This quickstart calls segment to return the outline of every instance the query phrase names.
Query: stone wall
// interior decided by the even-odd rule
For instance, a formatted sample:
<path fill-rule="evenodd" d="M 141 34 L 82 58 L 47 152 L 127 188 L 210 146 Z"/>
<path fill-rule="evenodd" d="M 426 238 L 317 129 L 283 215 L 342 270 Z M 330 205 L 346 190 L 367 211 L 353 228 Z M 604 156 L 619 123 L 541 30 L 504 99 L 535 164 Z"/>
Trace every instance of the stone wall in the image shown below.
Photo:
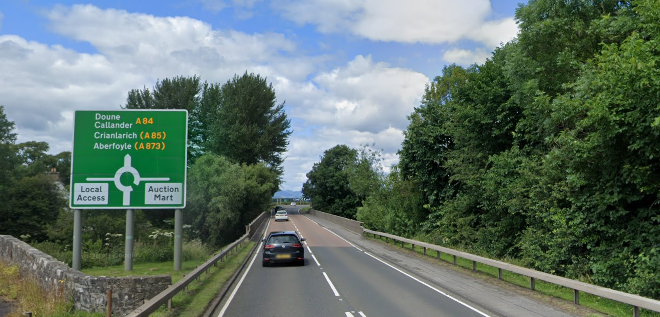
<path fill-rule="evenodd" d="M 6 235 L 0 235 L 0 261 L 19 266 L 22 276 L 30 276 L 47 291 L 63 293 L 66 297 L 72 299 L 75 309 L 90 312 L 105 312 L 107 308 L 107 296 L 108 290 L 112 290 L 112 316 L 124 316 L 167 288 L 172 283 L 170 275 L 130 277 L 101 277 L 90 276 L 69 267 L 64 263 L 32 247 L 19 239 Z"/>

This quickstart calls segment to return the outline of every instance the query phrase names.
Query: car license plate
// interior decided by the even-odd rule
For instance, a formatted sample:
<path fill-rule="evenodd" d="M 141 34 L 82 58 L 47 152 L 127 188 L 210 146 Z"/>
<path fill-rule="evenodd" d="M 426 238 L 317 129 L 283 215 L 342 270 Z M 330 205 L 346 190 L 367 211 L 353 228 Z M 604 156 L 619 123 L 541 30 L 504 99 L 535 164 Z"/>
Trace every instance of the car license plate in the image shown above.
<path fill-rule="evenodd" d="M 290 255 L 288 254 L 277 254 L 276 257 L 276 259 L 286 259 L 290 258 Z"/>

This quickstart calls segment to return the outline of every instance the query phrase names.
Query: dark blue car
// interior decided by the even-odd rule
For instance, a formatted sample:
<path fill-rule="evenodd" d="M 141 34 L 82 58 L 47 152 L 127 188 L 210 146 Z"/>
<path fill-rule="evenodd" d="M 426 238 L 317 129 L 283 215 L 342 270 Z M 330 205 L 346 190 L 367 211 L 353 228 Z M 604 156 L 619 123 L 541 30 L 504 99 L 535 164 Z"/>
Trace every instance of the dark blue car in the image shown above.
<path fill-rule="evenodd" d="M 269 234 L 267 238 L 263 240 L 264 244 L 263 255 L 263 266 L 267 266 L 273 263 L 295 263 L 299 265 L 304 265 L 304 249 L 301 242 L 306 240 L 299 237 L 296 231 L 274 231 Z"/>

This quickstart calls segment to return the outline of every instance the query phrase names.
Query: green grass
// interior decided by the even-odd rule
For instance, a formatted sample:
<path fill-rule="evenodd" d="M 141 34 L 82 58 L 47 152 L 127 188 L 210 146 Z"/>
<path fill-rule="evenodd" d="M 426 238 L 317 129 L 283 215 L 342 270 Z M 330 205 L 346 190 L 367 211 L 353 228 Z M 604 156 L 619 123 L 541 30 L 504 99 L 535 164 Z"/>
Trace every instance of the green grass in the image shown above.
<path fill-rule="evenodd" d="M 15 308 L 6 317 L 22 317 L 24 312 L 32 312 L 34 316 L 65 317 L 100 317 L 106 315 L 101 313 L 88 313 L 73 310 L 72 302 L 63 297 L 63 292 L 45 292 L 34 280 L 20 276 L 18 266 L 8 264 L 0 261 L 0 296 L 10 301 Z"/>
<path fill-rule="evenodd" d="M 167 310 L 165 306 L 149 316 L 161 317 L 180 316 L 198 316 L 203 313 L 208 303 L 210 303 L 218 292 L 222 287 L 240 267 L 244 259 L 248 256 L 250 251 L 254 245 L 254 242 L 248 242 L 240 249 L 237 254 L 227 258 L 225 262 L 219 263 L 218 267 L 212 267 L 208 275 L 202 274 L 200 280 L 190 283 L 187 290 L 180 293 L 173 297 L 172 302 L 172 310 Z"/>
<path fill-rule="evenodd" d="M 609 316 L 628 317 L 632 315 L 632 306 L 597 296 L 582 292 L 580 292 L 579 297 L 580 305 L 603 313 Z M 573 302 L 573 290 L 560 286 L 542 281 L 537 279 L 535 282 L 535 291 L 541 294 L 562 299 L 571 303 Z M 503 276 L 502 280 L 511 284 L 530 289 L 531 283 L 529 277 L 503 270 Z M 483 264 L 477 262 L 476 271 L 479 275 L 484 275 L 498 280 L 499 274 L 498 268 Z M 457 257 L 456 262 L 456 267 L 472 272 L 473 270 L 473 261 Z M 402 245 L 400 241 L 394 242 L 391 238 L 387 243 L 385 237 L 376 237 L 365 235 L 365 237 L 401 247 Z M 640 308 L 640 316 L 649 317 L 660 317 L 660 313 L 646 310 Z M 452 254 L 440 253 L 440 260 L 453 264 L 455 259 Z M 427 250 L 427 257 L 437 258 L 437 251 L 433 250 Z M 414 252 L 424 255 L 423 247 L 416 246 Z M 403 247 L 408 250 L 412 251 L 412 245 L 404 242 Z"/>
<path fill-rule="evenodd" d="M 172 311 L 168 310 L 165 305 L 149 316 L 163 317 L 176 316 L 197 316 L 204 312 L 207 304 L 212 301 L 214 297 L 223 285 L 239 268 L 244 259 L 248 256 L 249 252 L 254 245 L 254 242 L 248 242 L 241 247 L 236 254 L 226 257 L 223 262 L 218 262 L 217 267 L 211 267 L 208 274 L 202 273 L 199 280 L 191 282 L 185 291 L 180 292 L 172 298 Z M 144 276 L 166 274 L 172 276 L 172 283 L 176 283 L 187 274 L 206 262 L 206 261 L 183 261 L 181 271 L 175 271 L 173 262 L 149 263 L 139 263 L 134 265 L 132 271 L 128 272 L 124 271 L 124 266 L 118 266 L 83 269 L 84 273 L 95 276 L 111 276 L 115 277 L 126 276 Z"/>
<path fill-rule="evenodd" d="M 180 271 L 174 271 L 174 261 L 151 263 L 138 263 L 133 265 L 133 270 L 129 271 L 125 271 L 124 265 L 83 269 L 82 272 L 89 275 L 96 276 L 118 277 L 125 276 L 140 276 L 163 275 L 168 275 L 172 276 L 172 283 L 175 283 L 182 278 L 188 273 L 192 271 L 200 265 L 204 263 L 207 260 L 195 260 L 193 261 L 184 261 L 182 262 Z"/>

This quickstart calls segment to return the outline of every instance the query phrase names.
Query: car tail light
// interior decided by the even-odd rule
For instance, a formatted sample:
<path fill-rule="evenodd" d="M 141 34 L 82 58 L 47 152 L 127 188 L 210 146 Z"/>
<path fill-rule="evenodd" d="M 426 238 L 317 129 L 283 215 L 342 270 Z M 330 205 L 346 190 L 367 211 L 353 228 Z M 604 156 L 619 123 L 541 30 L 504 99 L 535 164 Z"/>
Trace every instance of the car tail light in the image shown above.
<path fill-rule="evenodd" d="M 266 250 L 273 249 L 276 247 L 273 245 L 266 245 L 265 248 Z"/>
<path fill-rule="evenodd" d="M 303 246 L 301 244 L 297 243 L 296 244 L 292 244 L 292 247 L 296 248 L 300 248 Z"/>

